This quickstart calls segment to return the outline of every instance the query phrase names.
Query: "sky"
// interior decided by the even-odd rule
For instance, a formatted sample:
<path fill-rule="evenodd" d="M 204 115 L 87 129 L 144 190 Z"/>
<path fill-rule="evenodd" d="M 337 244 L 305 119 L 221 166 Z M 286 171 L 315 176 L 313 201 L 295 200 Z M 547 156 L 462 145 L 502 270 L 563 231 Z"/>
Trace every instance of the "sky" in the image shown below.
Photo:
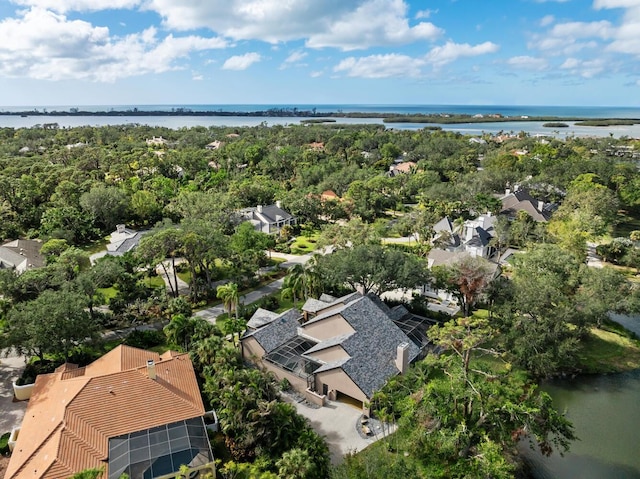
<path fill-rule="evenodd" d="M 341 104 L 394 105 L 466 104 L 477 105 L 531 105 L 640 106 L 640 0 L 0 0 L 0 106 L 224 104 L 266 104 L 307 105 Z"/>

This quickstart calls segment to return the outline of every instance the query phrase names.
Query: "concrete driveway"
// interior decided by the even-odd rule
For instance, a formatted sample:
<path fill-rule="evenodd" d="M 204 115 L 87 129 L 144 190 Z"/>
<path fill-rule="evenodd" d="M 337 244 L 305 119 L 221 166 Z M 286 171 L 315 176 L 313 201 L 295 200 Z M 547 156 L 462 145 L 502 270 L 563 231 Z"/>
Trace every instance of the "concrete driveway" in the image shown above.
<path fill-rule="evenodd" d="M 0 357 L 0 435 L 6 432 L 10 432 L 13 427 L 20 426 L 27 406 L 28 401 L 17 402 L 13 402 L 13 389 L 12 382 L 18 379 L 25 365 L 25 361 L 23 357 Z"/>
<path fill-rule="evenodd" d="M 372 436 L 365 439 L 359 434 L 361 410 L 344 403 L 329 400 L 324 407 L 316 409 L 295 401 L 288 396 L 282 395 L 283 400 L 292 403 L 296 408 L 299 414 L 307 418 L 315 431 L 326 439 L 331 453 L 331 463 L 335 465 L 340 464 L 346 454 L 360 451 L 383 437 Z"/>

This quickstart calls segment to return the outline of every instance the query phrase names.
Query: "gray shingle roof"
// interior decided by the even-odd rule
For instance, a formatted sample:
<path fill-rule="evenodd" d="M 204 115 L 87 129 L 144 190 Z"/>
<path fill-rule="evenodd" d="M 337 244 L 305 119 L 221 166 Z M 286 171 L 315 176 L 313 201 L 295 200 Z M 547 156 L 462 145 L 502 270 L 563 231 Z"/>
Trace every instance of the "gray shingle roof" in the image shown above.
<path fill-rule="evenodd" d="M 247 327 L 253 329 L 257 329 L 262 327 L 268 324 L 277 318 L 279 314 L 262 308 L 258 308 L 247 323 Z"/>
<path fill-rule="evenodd" d="M 276 223 L 279 221 L 290 219 L 293 217 L 292 215 L 281 208 L 274 204 L 275 205 L 271 205 L 263 206 L 261 214 L 272 223 Z"/>
<path fill-rule="evenodd" d="M 38 240 L 18 239 L 5 243 L 3 246 L 20 256 L 26 258 L 30 267 L 42 267 L 46 262 L 40 253 L 43 243 Z"/>
<path fill-rule="evenodd" d="M 8 268 L 8 269 L 16 267 L 25 261 L 26 261 L 26 257 L 23 256 L 9 248 L 2 246 L 0 249 L 0 267 Z"/>
<path fill-rule="evenodd" d="M 329 348 L 340 344 L 355 333 L 349 333 L 337 336 L 336 336 L 325 341 L 319 343 L 305 352 L 305 355 L 309 354 Z"/>
<path fill-rule="evenodd" d="M 267 354 L 286 342 L 296 336 L 299 325 L 300 313 L 294 309 L 290 309 L 280 315 L 267 325 L 251 332 L 247 333 L 244 337 L 254 337 L 262 347 Z"/>
<path fill-rule="evenodd" d="M 420 353 L 419 349 L 385 313 L 370 299 L 370 298 L 364 297 L 345 306 L 341 313 L 342 317 L 347 321 L 356 332 L 340 344 L 351 358 L 342 365 L 342 369 L 367 396 L 371 397 L 375 391 L 381 388 L 389 378 L 399 373 L 395 363 L 398 346 L 403 343 L 409 343 L 409 362 L 413 361 Z"/>
<path fill-rule="evenodd" d="M 326 302 L 322 301 L 312 298 L 308 298 L 302 307 L 302 310 L 308 312 L 315 313 L 319 311 L 328 307 L 331 303 Z"/>

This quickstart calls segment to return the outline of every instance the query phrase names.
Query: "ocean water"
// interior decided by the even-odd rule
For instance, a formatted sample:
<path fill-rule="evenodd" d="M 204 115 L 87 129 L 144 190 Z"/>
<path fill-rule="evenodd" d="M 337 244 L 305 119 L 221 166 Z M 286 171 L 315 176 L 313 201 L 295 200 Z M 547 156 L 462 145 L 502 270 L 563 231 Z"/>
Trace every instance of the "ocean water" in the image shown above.
<path fill-rule="evenodd" d="M 76 107 L 83 111 L 97 112 L 102 111 L 170 111 L 181 108 L 199 111 L 250 112 L 284 108 L 291 109 L 296 108 L 300 111 L 335 112 L 395 113 L 413 114 L 418 113 L 482 114 L 499 113 L 506 116 L 543 116 L 601 118 L 640 118 L 640 107 L 570 107 L 548 106 L 426 105 L 266 105 L 98 105 Z M 175 129 L 202 126 L 250 127 L 265 124 L 269 126 L 299 124 L 305 117 L 198 116 L 76 116 L 2 115 L 2 112 L 44 111 L 44 107 L 24 106 L 0 107 L 0 127 L 31 127 L 45 123 L 56 123 L 61 127 L 95 126 L 137 124 L 164 127 Z M 484 133 L 515 132 L 523 131 L 531 135 L 540 135 L 564 138 L 569 136 L 622 137 L 640 138 L 640 124 L 629 126 L 591 127 L 577 126 L 572 122 L 566 122 L 570 127 L 557 129 L 542 127 L 543 122 L 525 121 L 436 125 L 447 131 L 452 131 L 470 135 L 480 135 Z M 335 118 L 337 124 L 383 124 L 382 118 Z M 417 130 L 430 125 L 421 123 L 387 123 L 385 127 L 403 130 Z M 46 106 L 46 112 L 68 111 L 75 106 Z"/>

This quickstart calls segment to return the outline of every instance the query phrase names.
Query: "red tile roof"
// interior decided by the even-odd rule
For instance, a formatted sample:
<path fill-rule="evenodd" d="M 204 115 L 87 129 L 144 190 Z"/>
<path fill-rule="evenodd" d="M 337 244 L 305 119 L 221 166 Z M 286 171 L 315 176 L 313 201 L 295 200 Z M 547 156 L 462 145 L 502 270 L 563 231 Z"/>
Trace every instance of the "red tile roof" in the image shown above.
<path fill-rule="evenodd" d="M 6 479 L 36 478 L 66 478 L 82 469 L 106 466 L 109 438 L 203 415 L 204 409 L 192 364 L 187 354 L 168 352 L 160 356 L 156 353 L 126 346 L 119 346 L 85 368 L 77 368 L 67 364 L 51 374 L 38 376 L 6 474 Z M 155 360 L 156 380 L 148 378 L 147 359 Z"/>

